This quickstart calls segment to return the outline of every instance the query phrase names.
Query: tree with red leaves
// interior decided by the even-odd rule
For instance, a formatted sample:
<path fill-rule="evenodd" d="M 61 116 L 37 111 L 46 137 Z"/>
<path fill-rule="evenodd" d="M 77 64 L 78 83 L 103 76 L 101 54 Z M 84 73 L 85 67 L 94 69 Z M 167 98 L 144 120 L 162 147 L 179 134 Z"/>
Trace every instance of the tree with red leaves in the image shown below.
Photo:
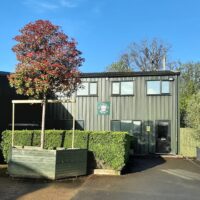
<path fill-rule="evenodd" d="M 61 92 L 69 95 L 77 89 L 78 84 L 80 81 L 78 67 L 80 67 L 84 59 L 80 57 L 81 52 L 77 50 L 75 40 L 70 40 L 67 35 L 62 32 L 59 27 L 52 24 L 51 22 L 42 20 L 35 21 L 37 22 L 27 24 L 20 32 L 22 33 L 14 38 L 18 43 L 13 48 L 13 50 L 16 54 L 17 59 L 19 62 L 16 69 L 15 73 L 10 75 L 9 79 L 11 86 L 16 88 L 16 93 L 39 98 L 45 98 L 52 95 L 56 92 Z"/>
<path fill-rule="evenodd" d="M 77 88 L 80 82 L 79 72 L 78 68 L 80 67 L 84 60 L 81 56 L 81 52 L 76 48 L 77 44 L 74 39 L 69 39 L 69 37 L 61 31 L 59 26 L 55 26 L 49 21 L 42 20 L 38 20 L 33 23 L 30 23 L 20 30 L 21 35 L 17 35 L 14 39 L 18 42 L 12 49 L 16 54 L 18 62 L 15 73 L 11 74 L 9 77 L 10 85 L 16 88 L 16 93 L 26 95 L 37 99 L 42 98 L 44 101 L 43 106 L 43 112 L 46 105 L 46 99 L 51 96 L 57 93 L 63 93 L 69 97 Z M 42 127 L 44 130 L 44 125 L 42 122 Z"/>

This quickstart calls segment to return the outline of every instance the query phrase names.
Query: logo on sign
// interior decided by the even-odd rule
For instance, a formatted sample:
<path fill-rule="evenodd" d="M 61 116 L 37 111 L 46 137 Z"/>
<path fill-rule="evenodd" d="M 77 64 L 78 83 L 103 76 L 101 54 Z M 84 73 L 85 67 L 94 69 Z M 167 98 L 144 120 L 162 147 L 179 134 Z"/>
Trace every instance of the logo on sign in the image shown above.
<path fill-rule="evenodd" d="M 98 102 L 97 108 L 98 114 L 99 115 L 109 115 L 110 113 L 110 102 Z"/>

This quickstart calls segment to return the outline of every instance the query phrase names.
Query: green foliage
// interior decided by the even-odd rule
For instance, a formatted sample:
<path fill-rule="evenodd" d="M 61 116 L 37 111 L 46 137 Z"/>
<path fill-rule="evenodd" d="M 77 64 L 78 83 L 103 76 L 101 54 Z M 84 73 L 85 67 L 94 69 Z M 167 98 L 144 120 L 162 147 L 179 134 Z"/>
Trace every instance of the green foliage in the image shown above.
<path fill-rule="evenodd" d="M 180 154 L 186 157 L 196 157 L 196 147 L 200 147 L 200 137 L 197 131 L 197 130 L 190 128 L 181 128 L 180 131 Z"/>
<path fill-rule="evenodd" d="M 81 56 L 81 52 L 76 48 L 77 44 L 74 39 L 69 39 L 69 37 L 63 33 L 59 26 L 53 25 L 50 21 L 44 20 L 38 20 L 32 23 L 29 23 L 22 28 L 19 35 L 14 38 L 17 43 L 12 49 L 16 54 L 16 57 L 18 61 L 15 72 L 9 75 L 9 80 L 11 87 L 15 87 L 17 94 L 21 94 L 32 97 L 37 98 L 42 98 L 50 96 L 54 96 L 55 92 L 64 92 L 70 96 L 77 88 L 80 82 L 80 73 L 78 69 L 82 64 L 84 60 Z"/>
<path fill-rule="evenodd" d="M 188 105 L 186 109 L 187 113 L 187 118 L 186 116 L 187 121 L 187 125 L 190 127 L 194 128 L 200 131 L 200 92 L 197 94 L 193 94 L 188 103 Z"/>
<path fill-rule="evenodd" d="M 129 136 L 123 132 L 110 132 L 107 131 L 103 132 L 91 132 L 89 135 L 89 149 L 93 152 L 97 162 L 98 167 L 101 168 L 109 168 L 119 170 L 124 166 L 128 158 L 130 141 Z"/>
<path fill-rule="evenodd" d="M 75 130 L 75 142 L 74 144 L 75 148 L 86 148 L 90 151 L 93 152 L 96 163 L 98 168 L 102 168 L 120 170 L 124 167 L 125 164 L 128 159 L 130 144 L 130 139 L 129 135 L 125 132 L 95 131 L 81 131 Z M 45 149 L 54 149 L 60 147 L 71 148 L 72 138 L 72 131 L 58 130 L 46 130 L 45 135 Z M 40 131 L 36 130 L 24 130 L 20 131 L 15 131 L 15 146 L 40 146 Z M 2 132 L 2 136 L 1 149 L 2 149 L 5 161 L 7 161 L 11 144 L 11 131 L 6 131 Z"/>
<path fill-rule="evenodd" d="M 122 55 L 118 61 L 112 63 L 111 65 L 107 66 L 106 71 L 109 72 L 129 72 L 133 71 L 129 64 L 129 60 L 128 59 L 127 54 L 123 54 L 125 55 Z"/>
<path fill-rule="evenodd" d="M 163 70 L 163 60 L 164 56 L 168 61 L 169 55 L 170 49 L 171 49 L 170 45 L 157 38 L 153 38 L 155 39 L 147 40 L 143 40 L 137 43 L 135 42 L 131 43 L 128 48 L 128 54 L 131 66 L 136 70 L 143 71 L 154 71 Z M 167 62 L 166 67 L 167 69 L 171 69 L 171 63 Z"/>
<path fill-rule="evenodd" d="M 176 62 L 169 62 L 169 55 L 171 47 L 170 45 L 166 43 L 161 40 L 154 38 L 156 39 L 148 40 L 143 40 L 139 42 L 134 42 L 129 45 L 127 49 L 122 55 L 119 60 L 119 61 L 115 62 L 109 66 L 108 66 L 106 71 L 118 72 L 137 71 L 154 71 L 163 70 L 163 59 L 166 58 L 165 61 L 167 60 L 166 67 L 166 69 L 171 70 L 173 70 L 177 68 L 178 63 Z"/>
<path fill-rule="evenodd" d="M 179 99 L 180 107 L 180 113 L 181 127 L 185 127 L 187 125 L 186 121 L 187 111 L 187 107 L 191 98 L 193 94 L 197 94 L 200 89 L 200 63 L 188 63 L 184 64 L 181 64 L 181 65 L 179 69 L 181 73 L 180 80 L 180 85 L 179 89 L 180 93 L 180 101 Z"/>

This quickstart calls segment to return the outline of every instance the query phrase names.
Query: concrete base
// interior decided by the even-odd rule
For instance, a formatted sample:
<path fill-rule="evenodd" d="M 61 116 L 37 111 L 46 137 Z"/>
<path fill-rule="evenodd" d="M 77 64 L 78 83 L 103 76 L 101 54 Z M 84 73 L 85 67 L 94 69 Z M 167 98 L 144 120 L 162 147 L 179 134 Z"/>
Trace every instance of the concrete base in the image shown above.
<path fill-rule="evenodd" d="M 116 170 L 106 169 L 95 169 L 94 172 L 95 175 L 116 175 L 114 176 L 118 175 L 117 176 L 121 175 L 121 172 Z"/>
<path fill-rule="evenodd" d="M 175 155 L 171 154 L 168 154 L 164 155 L 160 155 L 160 157 L 167 158 L 185 158 L 181 155 Z"/>

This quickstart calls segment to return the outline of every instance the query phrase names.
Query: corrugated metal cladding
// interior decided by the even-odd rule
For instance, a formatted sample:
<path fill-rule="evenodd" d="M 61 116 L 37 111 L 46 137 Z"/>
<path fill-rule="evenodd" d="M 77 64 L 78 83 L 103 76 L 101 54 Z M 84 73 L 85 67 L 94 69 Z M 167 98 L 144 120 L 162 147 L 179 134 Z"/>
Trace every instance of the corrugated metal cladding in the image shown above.
<path fill-rule="evenodd" d="M 21 99 L 27 99 L 27 97 L 21 95 L 17 95 L 15 89 L 10 87 L 9 82 L 7 76 L 10 74 L 7 72 L 2 72 L 0 71 L 0 119 L 0 132 L 4 130 L 9 129 L 11 128 L 12 118 L 12 100 Z M 39 122 L 40 124 L 41 114 L 41 106 L 36 104 L 31 106 L 29 105 L 17 105 L 16 108 L 16 119 L 15 123 L 28 123 Z M 27 129 L 31 127 L 23 126 L 16 126 L 16 128 Z"/>
<path fill-rule="evenodd" d="M 179 126 L 178 119 L 179 119 L 178 112 L 178 74 L 172 75 L 167 76 L 147 76 L 125 77 L 114 77 L 82 78 L 82 82 L 97 82 L 98 86 L 98 96 L 91 96 L 77 97 L 76 110 L 76 120 L 84 120 L 84 130 L 111 130 L 111 120 L 141 120 L 143 125 L 142 131 L 140 136 L 137 136 L 137 143 L 138 147 L 137 151 L 140 153 L 154 153 L 156 150 L 156 121 L 158 120 L 169 121 L 171 138 L 171 153 L 177 153 L 178 149 L 178 130 Z M 173 79 L 170 83 L 170 95 L 160 96 L 147 96 L 146 91 L 146 80 L 168 80 L 173 77 Z M 133 80 L 134 82 L 134 96 L 112 96 L 112 81 L 122 81 Z M 68 104 L 63 104 L 62 106 L 58 105 L 51 105 L 50 112 L 55 120 L 67 120 L 72 119 L 72 105 Z M 110 115 L 97 115 L 97 102 L 104 102 L 109 100 L 110 104 Z M 145 124 L 150 125 L 151 123 L 151 133 L 147 133 L 146 130 Z"/>

